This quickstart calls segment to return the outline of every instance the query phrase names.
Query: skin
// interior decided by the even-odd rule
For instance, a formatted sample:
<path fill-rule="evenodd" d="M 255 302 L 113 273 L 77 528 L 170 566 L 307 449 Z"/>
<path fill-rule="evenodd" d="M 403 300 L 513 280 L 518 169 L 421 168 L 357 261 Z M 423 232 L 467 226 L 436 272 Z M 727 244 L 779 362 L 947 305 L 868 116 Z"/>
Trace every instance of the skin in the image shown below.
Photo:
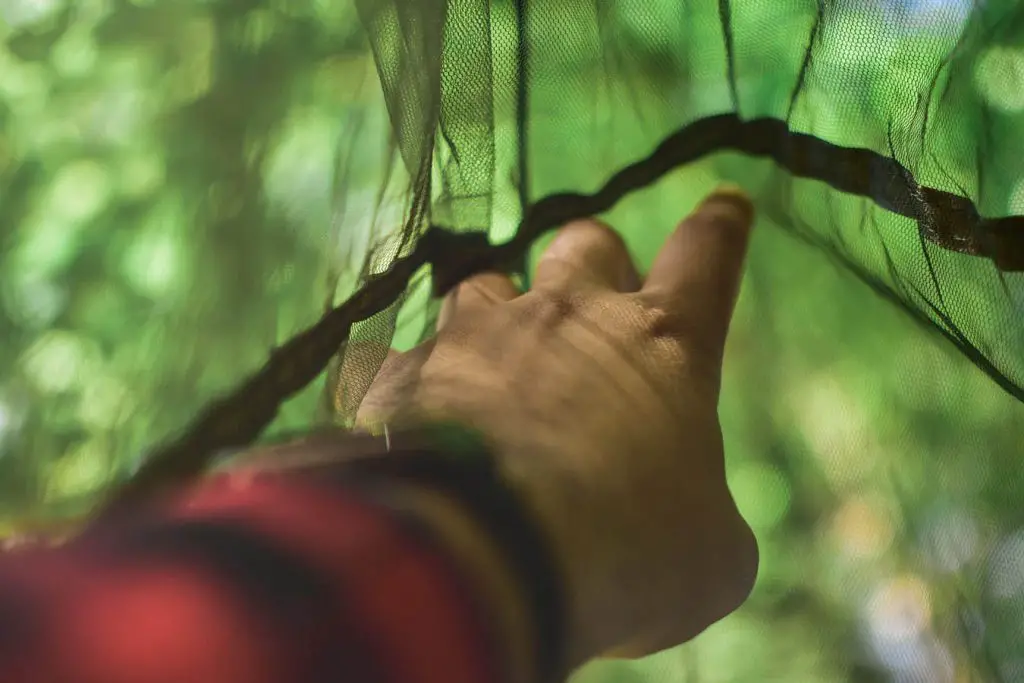
<path fill-rule="evenodd" d="M 646 278 L 640 277 L 621 238 L 609 227 L 592 219 L 564 226 L 541 258 L 532 290 L 522 294 L 503 274 L 485 273 L 464 282 L 446 298 L 435 338 L 405 353 L 392 352 L 369 389 L 356 418 L 362 425 L 398 424 L 426 419 L 456 420 L 479 430 L 489 441 L 507 478 L 520 492 L 555 547 L 570 597 L 569 670 L 601 655 L 641 656 L 686 642 L 737 608 L 749 595 L 758 571 L 756 539 L 738 511 L 726 483 L 722 438 L 717 411 L 724 346 L 741 280 L 753 217 L 751 202 L 736 190 L 722 189 L 712 195 L 669 236 Z M 523 616 L 510 590 L 490 590 L 507 628 L 511 650 L 521 653 L 528 636 L 522 632 Z M 449 521 L 438 523 L 450 529 L 465 555 L 485 565 L 489 542 Z M 502 585 L 507 578 L 491 562 L 480 582 Z M 417 506 L 440 521 L 443 502 L 420 500 Z"/>

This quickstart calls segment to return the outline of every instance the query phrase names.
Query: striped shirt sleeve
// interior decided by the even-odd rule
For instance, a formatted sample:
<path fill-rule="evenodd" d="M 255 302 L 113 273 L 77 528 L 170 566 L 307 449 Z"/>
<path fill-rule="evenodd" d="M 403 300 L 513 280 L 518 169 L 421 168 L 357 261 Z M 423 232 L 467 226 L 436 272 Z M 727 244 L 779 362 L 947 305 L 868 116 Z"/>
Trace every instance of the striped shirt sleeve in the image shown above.
<path fill-rule="evenodd" d="M 483 612 L 454 561 L 395 516 L 360 494 L 316 485 L 283 475 L 218 476 L 182 496 L 94 526 L 59 548 L 25 547 L 0 554 L 0 679 L 6 683 L 402 683 L 488 683 L 502 680 L 497 645 Z"/>

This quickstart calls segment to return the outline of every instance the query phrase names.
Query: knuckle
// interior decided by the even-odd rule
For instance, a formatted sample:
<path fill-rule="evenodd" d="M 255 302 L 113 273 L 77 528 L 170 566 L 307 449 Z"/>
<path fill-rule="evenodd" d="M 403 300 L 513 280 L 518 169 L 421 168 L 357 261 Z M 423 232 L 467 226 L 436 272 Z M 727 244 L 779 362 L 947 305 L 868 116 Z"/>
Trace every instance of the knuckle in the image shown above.
<path fill-rule="evenodd" d="M 643 317 L 642 334 L 652 341 L 670 343 L 681 350 L 687 349 L 690 345 L 694 332 L 688 320 L 677 312 L 661 307 L 648 307 Z"/>
<path fill-rule="evenodd" d="M 547 329 L 558 327 L 575 315 L 578 307 L 571 297 L 564 292 L 556 291 L 536 291 L 531 298 L 529 305 L 524 312 L 534 325 Z"/>
<path fill-rule="evenodd" d="M 722 351 L 709 334 L 705 333 L 686 316 L 666 308 L 655 306 L 645 306 L 637 318 L 636 338 L 631 341 L 656 348 L 656 356 L 661 358 L 668 375 L 675 377 L 683 377 L 691 381 L 714 387 L 720 384 Z"/>
<path fill-rule="evenodd" d="M 655 303 L 645 304 L 643 331 L 649 337 L 655 339 L 671 340 L 684 348 L 700 348 L 702 335 L 700 326 L 689 316 L 675 307 L 670 307 Z"/>
<path fill-rule="evenodd" d="M 720 357 L 722 353 L 722 343 L 713 326 L 687 308 L 678 306 L 668 306 L 657 303 L 643 302 L 645 313 L 645 333 L 654 339 L 671 340 L 690 353 L 713 359 Z"/>

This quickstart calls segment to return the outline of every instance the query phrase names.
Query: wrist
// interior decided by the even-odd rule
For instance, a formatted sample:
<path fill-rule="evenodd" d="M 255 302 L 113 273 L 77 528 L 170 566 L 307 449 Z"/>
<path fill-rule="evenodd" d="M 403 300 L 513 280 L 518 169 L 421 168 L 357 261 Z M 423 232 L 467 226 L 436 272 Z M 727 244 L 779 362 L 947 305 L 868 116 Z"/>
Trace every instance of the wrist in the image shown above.
<path fill-rule="evenodd" d="M 548 471 L 545 476 L 537 476 L 536 472 L 521 472 L 515 463 L 516 458 L 508 458 L 502 474 L 516 492 L 530 517 L 536 520 L 540 531 L 551 547 L 564 590 L 565 602 L 565 666 L 567 671 L 572 671 L 603 653 L 610 646 L 601 635 L 616 616 L 603 609 L 604 598 L 600 596 L 608 582 L 604 580 L 609 564 L 602 546 L 602 538 L 609 530 L 596 528 L 584 502 L 574 505 L 560 494 L 559 479 L 569 476 L 563 471 Z M 525 457 L 536 458 L 552 451 L 537 447 Z M 612 591 L 621 591 L 624 587 L 618 586 Z"/>
<path fill-rule="evenodd" d="M 529 683 L 537 680 L 537 662 L 535 654 L 536 630 L 532 627 L 527 607 L 528 597 L 504 563 L 496 543 L 466 513 L 459 505 L 441 494 L 419 486 L 396 486 L 387 496 L 388 505 L 397 511 L 414 515 L 428 526 L 436 542 L 452 559 L 475 597 L 486 622 L 493 628 L 492 637 L 509 679 L 512 683 Z"/>
<path fill-rule="evenodd" d="M 565 575 L 547 528 L 534 514 L 535 510 L 503 474 L 488 441 L 477 431 L 443 420 L 420 421 L 429 426 L 413 430 L 392 430 L 384 436 L 389 446 L 389 455 L 365 460 L 353 472 L 356 478 L 364 476 L 415 485 L 437 493 L 457 506 L 498 552 L 500 564 L 512 577 L 521 594 L 533 632 L 533 646 L 539 674 L 533 679 L 544 681 L 560 679 L 566 672 L 566 634 Z"/>
<path fill-rule="evenodd" d="M 616 574 L 613 566 L 620 558 L 610 557 L 605 538 L 609 530 L 598 525 L 587 493 L 577 500 L 567 500 L 564 491 L 590 491 L 592 482 L 587 482 L 563 464 L 577 459 L 567 457 L 564 436 L 535 423 L 524 430 L 522 420 L 492 420 L 462 420 L 458 424 L 473 424 L 473 431 L 457 428 L 443 433 L 469 438 L 467 450 L 480 449 L 495 455 L 495 475 L 514 496 L 521 513 L 536 530 L 550 556 L 551 567 L 561 588 L 563 619 L 561 674 L 566 674 L 602 654 L 618 641 L 605 635 L 620 615 L 614 610 L 605 608 L 610 585 L 612 594 L 623 590 L 608 576 Z M 432 422 L 445 424 L 435 413 Z M 459 445 L 450 445 L 451 450 L 459 450 Z"/>
<path fill-rule="evenodd" d="M 639 539 L 632 552 L 622 553 L 608 540 L 620 536 L 619 520 L 630 512 L 607 503 L 618 498 L 610 490 L 622 485 L 624 477 L 608 467 L 616 460 L 605 457 L 608 451 L 595 444 L 589 448 L 578 439 L 566 439 L 567 434 L 535 420 L 529 428 L 523 428 L 524 421 L 507 420 L 486 433 L 488 444 L 499 457 L 501 475 L 517 495 L 547 541 L 559 570 L 566 602 L 565 666 L 571 671 L 594 659 L 629 646 L 634 639 L 643 640 L 647 634 L 639 632 L 649 627 L 634 614 L 636 604 L 642 603 L 651 589 L 642 581 L 636 582 L 637 568 L 658 560 Z M 586 467 L 575 467 L 573 463 L 585 463 Z"/>
<path fill-rule="evenodd" d="M 609 529 L 601 523 L 595 505 L 602 508 L 603 498 L 595 504 L 603 460 L 594 453 L 582 453 L 578 441 L 568 443 L 567 434 L 547 421 L 518 416 L 508 411 L 486 410 L 479 404 L 472 410 L 459 401 L 436 398 L 404 415 L 405 421 L 415 424 L 458 425 L 449 430 L 442 428 L 437 431 L 444 436 L 467 439 L 468 445 L 447 443 L 442 449 L 456 452 L 481 450 L 494 455 L 495 474 L 513 494 L 521 511 L 542 539 L 561 587 L 564 629 L 561 668 L 564 675 L 620 644 L 618 628 L 625 615 L 615 605 L 630 598 L 622 596 L 623 586 L 617 581 L 622 563 L 644 562 L 639 558 L 624 558 L 613 554 L 607 543 Z M 574 469 L 570 463 L 588 462 L 586 471 Z M 381 425 L 375 429 L 383 438 L 385 433 Z M 566 497 L 566 491 L 580 494 L 571 498 Z M 570 450 L 580 457 L 571 457 Z"/>

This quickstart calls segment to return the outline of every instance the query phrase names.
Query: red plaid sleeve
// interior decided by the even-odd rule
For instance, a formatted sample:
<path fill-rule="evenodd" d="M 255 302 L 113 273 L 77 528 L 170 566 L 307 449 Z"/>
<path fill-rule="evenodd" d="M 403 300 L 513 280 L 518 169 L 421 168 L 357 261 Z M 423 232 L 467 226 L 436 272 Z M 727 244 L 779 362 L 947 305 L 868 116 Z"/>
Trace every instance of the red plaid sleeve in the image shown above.
<path fill-rule="evenodd" d="M 168 504 L 95 527 L 58 549 L 21 549 L 0 555 L 0 682 L 9 683 L 480 683 L 501 680 L 495 643 L 488 633 L 485 618 L 451 560 L 398 518 L 359 496 L 270 475 L 243 480 L 225 475 Z"/>

